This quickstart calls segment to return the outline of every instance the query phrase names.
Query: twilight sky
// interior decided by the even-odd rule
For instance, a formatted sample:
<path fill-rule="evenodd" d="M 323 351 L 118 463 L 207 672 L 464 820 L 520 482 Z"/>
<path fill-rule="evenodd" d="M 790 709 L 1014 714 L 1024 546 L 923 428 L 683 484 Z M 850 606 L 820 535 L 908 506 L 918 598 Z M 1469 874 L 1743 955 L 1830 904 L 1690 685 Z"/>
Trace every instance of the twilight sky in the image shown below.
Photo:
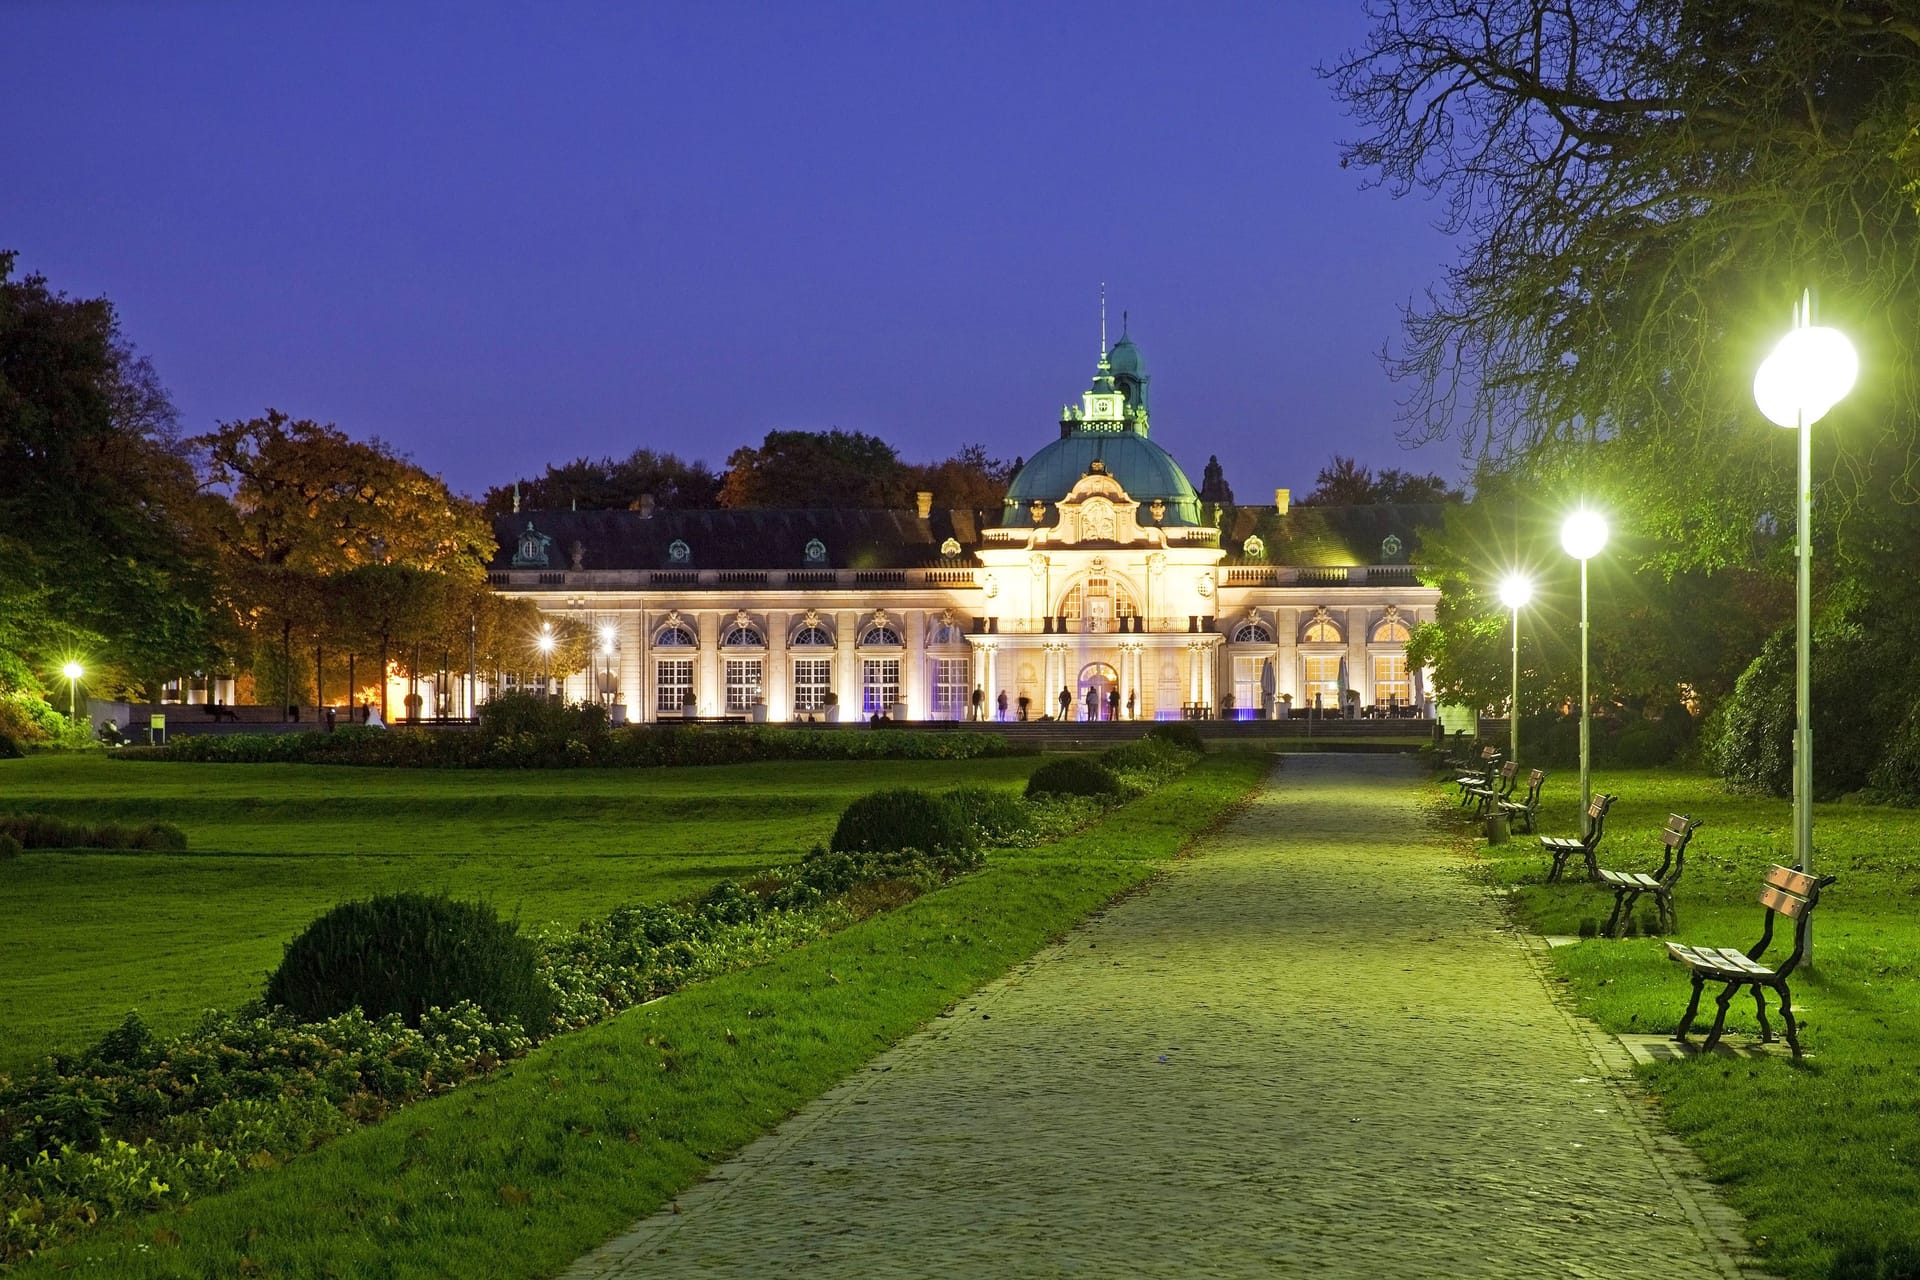
<path fill-rule="evenodd" d="M 1375 355 L 1397 332 L 1399 306 L 1438 277 L 1451 252 L 1422 199 L 1393 200 L 1337 165 L 1348 124 L 1311 68 L 1361 40 L 1360 0 L 1275 0 L 1262 4 L 803 3 L 146 5 L 14 0 L 0 15 L 0 116 L 7 124 L 0 243 L 69 294 L 113 298 L 127 333 L 155 362 L 191 431 L 274 407 L 386 439 L 467 493 L 565 459 L 652 446 L 713 463 L 774 427 L 875 432 L 918 461 L 977 440 L 998 456 L 1029 455 L 1057 434 L 1058 409 L 1084 389 L 1098 353 L 1098 287 L 1107 282 L 1116 337 L 1123 308 L 1153 377 L 1153 434 L 1193 475 L 1217 452 L 1242 502 L 1307 487 L 1332 452 L 1459 478 L 1452 444 L 1404 452 L 1395 440 L 1397 394 Z"/>

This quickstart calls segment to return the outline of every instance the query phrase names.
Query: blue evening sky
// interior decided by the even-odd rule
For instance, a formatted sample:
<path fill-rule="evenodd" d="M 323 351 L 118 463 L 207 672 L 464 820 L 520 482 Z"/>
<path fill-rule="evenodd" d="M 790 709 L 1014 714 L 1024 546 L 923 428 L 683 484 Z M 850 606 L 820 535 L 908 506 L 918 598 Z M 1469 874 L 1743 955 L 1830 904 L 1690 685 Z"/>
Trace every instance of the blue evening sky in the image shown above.
<path fill-rule="evenodd" d="M 6 121 L 0 243 L 69 294 L 108 296 L 171 390 L 190 431 L 273 407 L 384 438 L 470 494 L 550 462 L 652 446 L 713 463 L 772 428 L 842 428 L 877 433 L 917 460 L 977 441 L 999 456 L 1029 455 L 1055 436 L 1059 408 L 1083 389 L 1097 357 L 1099 284 L 1107 282 L 1116 336 L 1123 308 L 1153 376 L 1153 433 L 1193 474 L 1216 452 L 1242 502 L 1307 487 L 1332 452 L 1459 478 L 1455 447 L 1399 448 L 1396 389 L 1376 358 L 1398 329 L 1398 307 L 1438 278 L 1451 252 L 1423 199 L 1392 200 L 1337 164 L 1348 123 L 1311 69 L 1362 39 L 1359 0 L 1279 0 L 1263 4 L 467 4 L 11 3 L 0 11 L 0 120 Z"/>

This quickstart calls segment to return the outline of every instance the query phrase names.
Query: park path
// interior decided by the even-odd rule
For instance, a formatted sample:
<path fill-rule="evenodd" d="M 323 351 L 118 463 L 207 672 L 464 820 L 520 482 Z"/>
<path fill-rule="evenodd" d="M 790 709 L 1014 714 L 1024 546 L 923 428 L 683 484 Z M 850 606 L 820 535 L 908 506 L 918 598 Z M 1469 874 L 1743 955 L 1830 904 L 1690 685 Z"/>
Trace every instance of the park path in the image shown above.
<path fill-rule="evenodd" d="M 1412 763 L 1392 756 L 1290 756 L 1255 802 L 1148 890 L 1124 901 L 871 1064 L 679 1200 L 575 1265 L 569 1280 L 650 1276 L 1333 1276 L 1736 1277 L 1737 1226 L 1618 1078 L 1626 1068 L 1550 996 L 1535 945 L 1515 935 L 1424 813 Z"/>

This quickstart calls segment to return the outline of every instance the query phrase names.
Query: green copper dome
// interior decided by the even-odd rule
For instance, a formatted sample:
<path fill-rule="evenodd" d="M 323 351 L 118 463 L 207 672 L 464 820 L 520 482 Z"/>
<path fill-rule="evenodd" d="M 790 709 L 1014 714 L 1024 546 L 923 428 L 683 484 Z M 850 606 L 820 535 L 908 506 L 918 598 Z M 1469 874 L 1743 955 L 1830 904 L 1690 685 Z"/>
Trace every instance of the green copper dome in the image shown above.
<path fill-rule="evenodd" d="M 1108 356 L 1111 368 L 1115 375 L 1128 374 L 1136 376 L 1144 374 L 1144 365 L 1137 348 L 1130 338 L 1124 334 L 1115 344 Z"/>
<path fill-rule="evenodd" d="M 1093 432 L 1072 430 L 1034 455 L 1016 475 L 1006 497 L 1002 525 L 1022 527 L 1051 524 L 1059 518 L 1055 504 L 1070 491 L 1098 460 L 1128 494 L 1142 504 L 1137 516 L 1143 525 L 1156 524 L 1150 507 L 1157 498 L 1166 504 L 1165 514 L 1157 523 L 1170 527 L 1200 525 L 1200 505 L 1196 491 L 1173 456 L 1142 434 L 1131 432 Z M 1032 519 L 1031 504 L 1037 500 L 1047 505 L 1039 522 Z"/>

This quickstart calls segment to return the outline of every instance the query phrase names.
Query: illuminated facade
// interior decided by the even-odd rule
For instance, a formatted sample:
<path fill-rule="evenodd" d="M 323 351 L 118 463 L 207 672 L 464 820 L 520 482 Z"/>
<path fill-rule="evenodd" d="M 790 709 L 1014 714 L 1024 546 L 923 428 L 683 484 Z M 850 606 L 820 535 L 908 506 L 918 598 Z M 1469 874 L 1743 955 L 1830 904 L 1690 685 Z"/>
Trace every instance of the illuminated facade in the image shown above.
<path fill-rule="evenodd" d="M 1417 523 L 1435 513 L 1420 507 L 1289 508 L 1284 490 L 1269 505 L 1204 508 L 1184 472 L 1148 434 L 1148 378 L 1136 346 L 1125 336 L 1101 359 L 1091 387 L 1061 413 L 1060 434 L 1021 468 L 998 512 L 934 510 L 924 493 L 913 511 L 565 511 L 516 513 L 496 523 L 501 550 L 488 575 L 497 590 L 533 599 L 544 612 L 586 624 L 595 643 L 594 668 L 555 682 L 569 700 L 605 700 L 631 721 L 736 715 L 780 721 L 821 715 L 834 694 L 840 718 L 966 719 L 977 689 L 990 717 L 1005 694 L 1008 718 L 1060 716 L 1063 690 L 1070 714 L 1147 718 L 1295 713 L 1309 705 L 1402 708 L 1426 704 L 1420 676 L 1406 667 L 1409 628 L 1432 617 L 1439 592 L 1419 584 L 1407 560 Z"/>

